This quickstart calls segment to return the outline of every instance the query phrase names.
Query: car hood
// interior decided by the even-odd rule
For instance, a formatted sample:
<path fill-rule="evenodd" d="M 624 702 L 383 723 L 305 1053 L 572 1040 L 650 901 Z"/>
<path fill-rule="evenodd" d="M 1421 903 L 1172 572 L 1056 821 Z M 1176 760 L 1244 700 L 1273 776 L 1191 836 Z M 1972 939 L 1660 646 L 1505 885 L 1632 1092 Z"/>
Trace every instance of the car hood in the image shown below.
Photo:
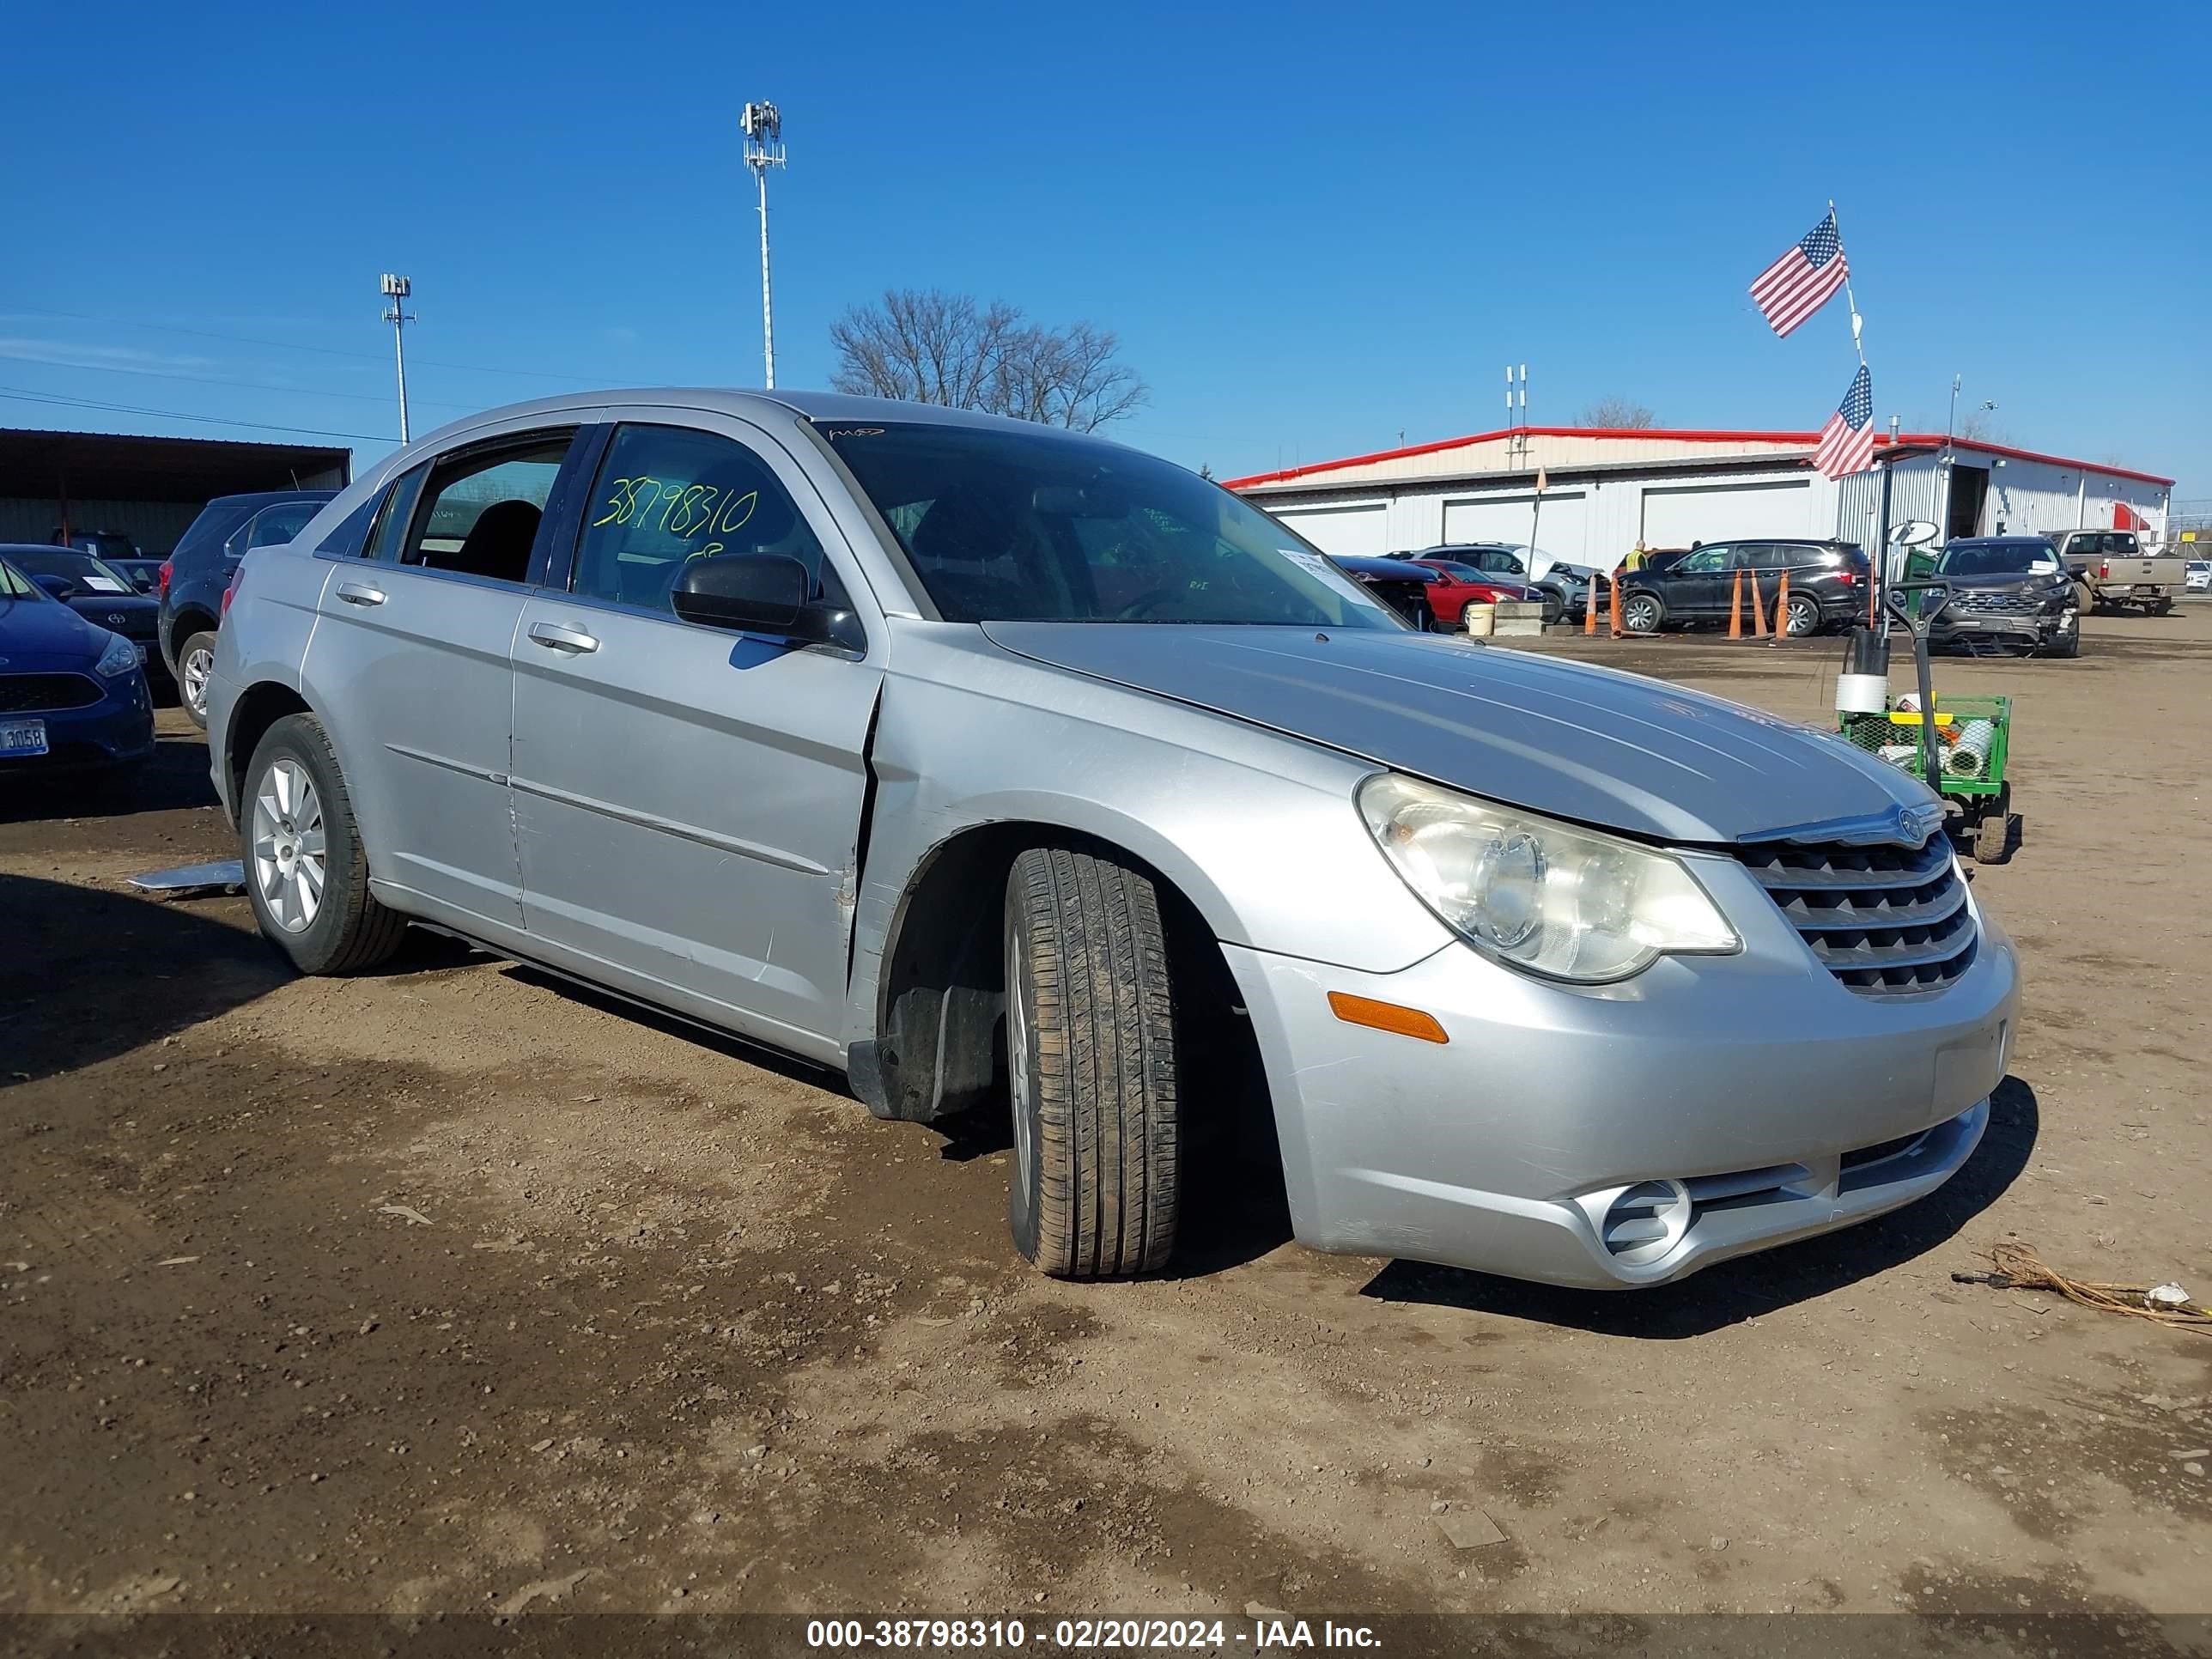
<path fill-rule="evenodd" d="M 1515 806 L 1629 834 L 1680 843 L 1723 843 L 1762 839 L 1929 802 L 1925 785 L 1832 735 L 1659 680 L 1522 652 L 1389 630 L 991 622 L 984 631 L 1000 647 L 1030 659 L 1221 713 Z"/>
<path fill-rule="evenodd" d="M 72 611 L 96 625 L 126 634 L 151 633 L 157 621 L 159 607 L 157 599 L 136 593 L 126 595 L 91 593 L 76 595 L 64 602 Z"/>
<path fill-rule="evenodd" d="M 86 621 L 66 605 L 52 600 L 0 598 L 0 659 L 5 659 L 0 672 L 40 672 L 89 665 L 106 648 L 107 630 Z"/>

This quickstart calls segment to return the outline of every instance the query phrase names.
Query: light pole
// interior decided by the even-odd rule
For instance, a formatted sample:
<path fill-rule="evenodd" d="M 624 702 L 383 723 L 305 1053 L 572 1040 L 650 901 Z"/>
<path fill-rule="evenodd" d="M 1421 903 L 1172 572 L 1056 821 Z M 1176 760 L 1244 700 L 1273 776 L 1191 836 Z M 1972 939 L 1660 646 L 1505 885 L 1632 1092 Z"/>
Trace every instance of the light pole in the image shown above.
<path fill-rule="evenodd" d="M 411 280 L 408 276 L 387 273 L 381 276 L 381 291 L 389 301 L 381 319 L 394 326 L 400 441 L 404 447 L 410 440 L 404 352 L 404 325 L 416 319 L 414 314 L 406 311 L 404 303 L 411 295 Z"/>
<path fill-rule="evenodd" d="M 760 222 L 765 386 L 773 390 L 775 382 L 766 177 L 769 168 L 782 168 L 786 163 L 785 148 L 781 141 L 780 113 L 773 102 L 747 102 L 743 110 L 740 124 L 745 137 L 744 161 L 757 179 Z"/>

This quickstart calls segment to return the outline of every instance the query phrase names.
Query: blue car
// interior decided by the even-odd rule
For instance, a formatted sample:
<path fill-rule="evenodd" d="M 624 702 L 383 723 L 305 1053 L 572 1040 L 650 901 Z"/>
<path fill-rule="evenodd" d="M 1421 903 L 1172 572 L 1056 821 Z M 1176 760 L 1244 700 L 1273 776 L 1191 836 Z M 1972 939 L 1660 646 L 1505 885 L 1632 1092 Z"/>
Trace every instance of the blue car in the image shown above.
<path fill-rule="evenodd" d="M 115 771 L 137 766 L 150 757 L 154 745 L 152 705 L 137 647 L 127 638 L 91 622 L 52 597 L 9 562 L 0 561 L 0 775 L 68 771 Z"/>

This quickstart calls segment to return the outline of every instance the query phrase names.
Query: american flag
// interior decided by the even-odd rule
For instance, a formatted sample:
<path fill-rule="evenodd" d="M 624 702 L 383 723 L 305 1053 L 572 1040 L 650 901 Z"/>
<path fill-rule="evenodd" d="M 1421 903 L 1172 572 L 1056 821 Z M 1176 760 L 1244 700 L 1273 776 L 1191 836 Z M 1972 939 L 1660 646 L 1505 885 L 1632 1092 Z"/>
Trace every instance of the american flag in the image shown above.
<path fill-rule="evenodd" d="M 1754 281 L 1749 292 L 1777 335 L 1784 337 L 1809 318 L 1846 283 L 1850 270 L 1842 249 L 1833 210 L 1818 226 L 1790 247 Z"/>
<path fill-rule="evenodd" d="M 1867 366 L 1860 366 L 1842 403 L 1820 431 L 1813 458 L 1814 465 L 1830 479 L 1839 479 L 1873 465 L 1874 438 L 1870 378 Z"/>

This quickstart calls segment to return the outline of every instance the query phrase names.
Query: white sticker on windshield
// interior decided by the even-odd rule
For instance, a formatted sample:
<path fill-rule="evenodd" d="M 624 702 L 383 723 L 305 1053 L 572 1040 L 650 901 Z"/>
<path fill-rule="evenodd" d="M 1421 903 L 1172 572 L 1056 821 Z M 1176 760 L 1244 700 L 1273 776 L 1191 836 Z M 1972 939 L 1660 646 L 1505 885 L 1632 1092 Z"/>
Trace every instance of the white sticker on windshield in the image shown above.
<path fill-rule="evenodd" d="M 93 591 L 102 592 L 121 592 L 126 591 L 125 585 L 111 578 L 90 574 L 82 578 L 83 585 Z"/>
<path fill-rule="evenodd" d="M 1376 602 L 1374 595 L 1325 556 L 1302 550 L 1282 548 L 1278 550 L 1301 567 L 1340 591 L 1349 593 L 1369 605 Z"/>

